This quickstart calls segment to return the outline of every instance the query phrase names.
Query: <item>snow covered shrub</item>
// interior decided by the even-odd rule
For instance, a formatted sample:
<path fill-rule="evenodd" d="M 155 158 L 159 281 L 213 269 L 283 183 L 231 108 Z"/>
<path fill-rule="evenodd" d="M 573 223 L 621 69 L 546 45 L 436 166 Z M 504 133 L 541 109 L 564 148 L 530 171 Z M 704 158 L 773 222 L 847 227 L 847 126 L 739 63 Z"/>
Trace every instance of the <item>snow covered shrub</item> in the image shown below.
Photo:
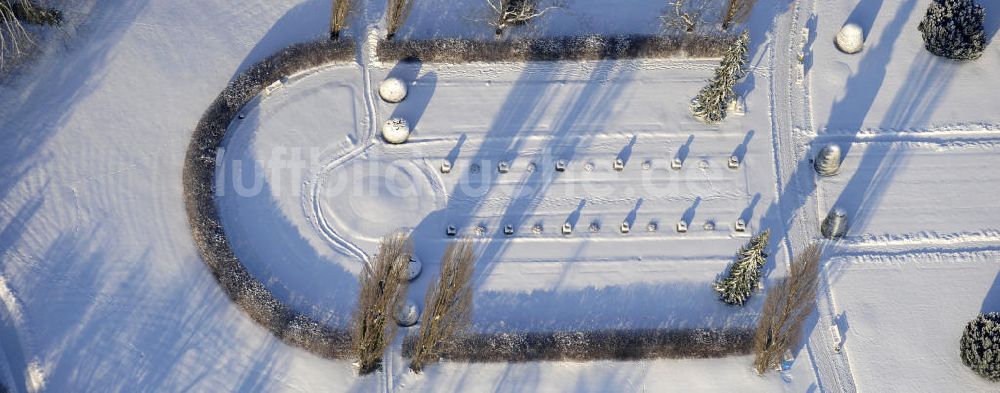
<path fill-rule="evenodd" d="M 606 360 L 632 360 L 654 358 L 709 358 L 750 353 L 753 335 L 749 329 L 708 330 L 704 329 L 671 330 L 665 329 L 622 329 L 613 330 L 550 332 L 520 332 L 475 334 L 462 336 L 441 351 L 440 356 L 444 359 L 467 362 L 577 361 Z M 404 339 L 403 356 L 413 356 L 417 339 L 411 336 Z"/>
<path fill-rule="evenodd" d="M 695 116 L 708 123 L 718 123 L 725 119 L 729 104 L 736 99 L 734 90 L 735 84 L 747 74 L 749 34 L 745 30 L 727 49 L 714 76 L 692 101 L 691 110 Z"/>
<path fill-rule="evenodd" d="M 339 39 L 340 33 L 346 26 L 348 17 L 353 7 L 354 0 L 332 0 L 331 9 L 330 34 L 330 40 L 335 40 Z"/>
<path fill-rule="evenodd" d="M 408 280 L 408 264 L 412 254 L 412 244 L 408 235 L 401 233 L 394 233 L 381 238 L 378 251 L 370 265 L 363 271 L 359 279 L 359 296 L 357 308 L 354 312 L 352 330 L 353 350 L 361 375 L 367 374 L 380 369 L 385 348 L 392 342 L 397 326 L 394 319 L 406 291 Z"/>
<path fill-rule="evenodd" d="M 410 368 L 419 373 L 426 364 L 436 361 L 444 347 L 451 344 L 455 338 L 464 333 L 471 323 L 472 301 L 471 279 L 475 260 L 472 240 L 463 239 L 449 245 L 442 260 L 440 273 L 436 281 L 432 283 L 425 297 L 424 306 L 425 310 L 422 316 L 420 330 L 415 343 Z"/>
<path fill-rule="evenodd" d="M 788 277 L 781 279 L 768 290 L 764 306 L 759 317 L 754 339 L 754 368 L 759 373 L 764 373 L 780 364 L 783 353 L 796 345 L 801 340 L 803 325 L 810 314 L 814 311 L 821 251 L 817 245 L 811 245 L 802 252 L 791 265 Z"/>
<path fill-rule="evenodd" d="M 994 382 L 1000 381 L 1000 313 L 992 312 L 980 315 L 968 323 L 960 342 L 960 355 L 964 364 L 984 378 Z"/>
<path fill-rule="evenodd" d="M 388 0 L 387 3 L 386 13 L 387 33 L 387 39 L 392 39 L 408 16 L 412 8 L 413 0 Z"/>
<path fill-rule="evenodd" d="M 838 49 L 847 54 L 852 54 L 860 52 L 864 46 L 864 32 L 862 26 L 852 23 L 844 25 L 835 37 L 835 44 Z"/>
<path fill-rule="evenodd" d="M 736 260 L 730 267 L 727 276 L 714 284 L 714 288 L 720 295 L 721 300 L 730 305 L 743 305 L 757 287 L 760 277 L 761 269 L 766 262 L 767 255 L 765 251 L 769 240 L 769 229 L 752 237 L 746 245 L 740 248 Z"/>
<path fill-rule="evenodd" d="M 970 0 L 934 0 L 929 6 L 925 17 L 918 27 L 922 34 L 925 44 L 925 48 L 934 55 L 956 60 L 969 60 L 978 59 L 982 54 L 986 45 L 986 38 L 983 25 L 985 14 L 984 9 Z"/>
<path fill-rule="evenodd" d="M 443 39 L 400 41 L 379 41 L 376 52 L 381 61 L 398 61 L 414 58 L 425 62 L 443 63 L 587 60 L 603 60 L 645 58 L 662 58 L 686 56 L 695 57 L 712 57 L 721 56 L 732 39 L 724 36 L 702 35 L 660 36 L 640 35 L 620 36 L 575 36 L 548 38 L 528 38 L 482 41 L 459 39 Z"/>

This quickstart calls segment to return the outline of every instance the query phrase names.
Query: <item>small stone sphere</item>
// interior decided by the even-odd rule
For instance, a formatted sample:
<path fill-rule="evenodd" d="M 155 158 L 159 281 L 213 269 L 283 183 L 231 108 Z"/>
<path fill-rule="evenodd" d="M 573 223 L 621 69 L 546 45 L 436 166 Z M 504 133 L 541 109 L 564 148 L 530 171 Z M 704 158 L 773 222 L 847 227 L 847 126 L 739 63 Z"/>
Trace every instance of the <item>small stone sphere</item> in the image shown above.
<path fill-rule="evenodd" d="M 864 42 L 863 30 L 859 25 L 851 23 L 846 25 L 837 33 L 835 42 L 837 47 L 843 52 L 849 54 L 859 53 L 863 48 Z"/>
<path fill-rule="evenodd" d="M 411 281 L 415 279 L 419 276 L 422 269 L 422 264 L 416 257 L 411 257 L 408 266 L 408 280 Z"/>
<path fill-rule="evenodd" d="M 406 120 L 399 118 L 392 118 L 385 122 L 382 128 L 382 135 L 385 140 L 386 141 L 393 144 L 401 144 L 407 141 L 410 133 L 410 128 Z"/>
<path fill-rule="evenodd" d="M 405 304 L 400 309 L 396 317 L 398 325 L 405 327 L 413 326 L 419 321 L 420 311 L 417 305 L 412 300 L 407 300 Z"/>
<path fill-rule="evenodd" d="M 407 96 L 407 86 L 401 79 L 392 77 L 386 79 L 380 83 L 379 92 L 380 97 L 385 101 L 391 103 L 399 103 Z"/>

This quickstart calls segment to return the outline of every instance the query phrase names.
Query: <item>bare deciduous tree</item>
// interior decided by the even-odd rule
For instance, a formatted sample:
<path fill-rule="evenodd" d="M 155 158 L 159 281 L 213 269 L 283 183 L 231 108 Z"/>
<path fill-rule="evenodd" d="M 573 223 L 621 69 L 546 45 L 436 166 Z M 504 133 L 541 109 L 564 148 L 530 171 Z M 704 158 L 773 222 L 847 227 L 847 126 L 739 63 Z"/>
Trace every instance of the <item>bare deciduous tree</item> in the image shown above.
<path fill-rule="evenodd" d="M 428 291 L 424 303 L 425 310 L 422 316 L 420 331 L 416 341 L 410 368 L 419 373 L 426 364 L 436 361 L 444 347 L 453 344 L 456 337 L 466 331 L 471 322 L 472 298 L 471 278 L 474 268 L 474 246 L 471 240 L 463 239 L 449 245 L 442 260 L 440 273 L 436 281 Z"/>
<path fill-rule="evenodd" d="M 22 10 L 33 10 L 32 4 L 28 1 L 0 0 L 0 70 L 4 67 L 6 57 L 10 54 L 16 56 L 20 54 L 24 43 L 30 42 L 30 37 L 22 25 L 21 20 L 18 16 L 18 7 Z"/>
<path fill-rule="evenodd" d="M 784 353 L 801 340 L 803 324 L 815 308 L 815 298 L 817 289 L 819 267 L 822 251 L 815 243 L 806 248 L 791 265 L 788 277 L 781 279 L 769 290 L 756 328 L 754 340 L 754 367 L 758 373 L 763 373 L 779 364 Z"/>
<path fill-rule="evenodd" d="M 688 33 L 695 32 L 698 26 L 703 22 L 702 18 L 706 8 L 707 0 L 672 0 L 668 2 L 667 14 L 662 18 L 664 23 L 667 27 L 684 31 Z"/>
<path fill-rule="evenodd" d="M 524 24 L 535 18 L 540 17 L 550 10 L 560 8 L 555 5 L 543 7 L 539 7 L 539 0 L 485 0 L 492 9 L 496 18 L 490 24 L 496 28 L 495 34 L 500 36 L 507 27 Z"/>
<path fill-rule="evenodd" d="M 372 262 L 360 276 L 360 290 L 358 304 L 353 316 L 352 347 L 359 366 L 359 374 L 367 374 L 380 368 L 385 348 L 391 343 L 396 331 L 394 316 L 406 291 L 408 281 L 407 270 L 412 253 L 412 246 L 408 235 L 398 232 L 381 238 L 378 252 Z"/>
<path fill-rule="evenodd" d="M 332 0 L 331 9 L 330 34 L 330 39 L 335 40 L 339 38 L 341 30 L 345 28 L 347 23 L 347 19 L 353 6 L 354 0 Z"/>
<path fill-rule="evenodd" d="M 388 0 L 386 11 L 387 33 L 387 39 L 392 39 L 408 16 L 412 8 L 413 0 Z"/>
<path fill-rule="evenodd" d="M 61 23 L 62 15 L 60 11 L 37 6 L 32 0 L 0 0 L 0 69 L 4 68 L 6 56 L 16 56 L 20 55 L 24 46 L 31 44 L 31 37 L 21 22 L 32 24 L 53 25 Z"/>
<path fill-rule="evenodd" d="M 739 23 L 746 19 L 749 15 L 757 0 L 728 0 L 726 8 L 722 16 L 722 29 L 727 30 L 732 24 Z"/>

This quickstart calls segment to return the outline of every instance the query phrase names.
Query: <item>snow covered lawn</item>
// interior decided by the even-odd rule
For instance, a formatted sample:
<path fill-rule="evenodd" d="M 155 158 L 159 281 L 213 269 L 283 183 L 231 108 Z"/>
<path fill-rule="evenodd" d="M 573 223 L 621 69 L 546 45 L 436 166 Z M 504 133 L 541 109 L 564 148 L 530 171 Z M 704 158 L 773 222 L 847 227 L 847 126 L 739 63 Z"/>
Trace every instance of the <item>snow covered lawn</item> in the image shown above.
<path fill-rule="evenodd" d="M 834 300 L 841 312 L 838 316 L 838 323 L 844 338 L 844 349 L 860 391 L 885 392 L 942 391 L 995 391 L 995 385 L 984 380 L 963 365 L 959 357 L 958 343 L 965 325 L 982 310 L 996 310 L 1000 303 L 1000 266 L 997 262 L 1000 253 L 991 251 L 980 253 L 917 253 L 856 255 L 833 258 L 826 263 Z"/>
<path fill-rule="evenodd" d="M 813 124 L 818 133 L 854 135 L 860 131 L 884 132 L 913 131 L 947 128 L 958 129 L 981 128 L 983 124 L 1000 124 L 995 95 L 1000 89 L 1000 79 L 993 75 L 1000 65 L 1000 47 L 995 41 L 977 61 L 957 62 L 936 57 L 926 51 L 917 26 L 925 14 L 929 0 L 816 0 L 814 13 L 818 16 L 811 45 L 815 58 L 807 61 Z M 850 22 L 860 24 L 866 32 L 865 50 L 851 56 L 840 52 L 831 41 L 843 25 Z M 990 8 L 987 13 L 987 29 L 995 29 L 1000 23 L 1000 12 Z"/>

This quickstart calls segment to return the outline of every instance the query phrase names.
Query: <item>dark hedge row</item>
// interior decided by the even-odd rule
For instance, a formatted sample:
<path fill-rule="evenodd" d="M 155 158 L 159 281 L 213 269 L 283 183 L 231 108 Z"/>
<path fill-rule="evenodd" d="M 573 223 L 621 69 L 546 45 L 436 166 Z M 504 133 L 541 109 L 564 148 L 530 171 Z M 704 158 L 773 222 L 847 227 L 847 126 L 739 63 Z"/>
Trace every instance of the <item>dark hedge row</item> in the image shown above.
<path fill-rule="evenodd" d="M 726 35 L 709 36 L 688 34 L 677 36 L 634 35 L 620 36 L 570 36 L 566 37 L 501 40 L 440 39 L 403 41 L 381 40 L 377 46 L 377 55 L 381 61 L 396 61 L 412 59 L 433 63 L 504 62 L 579 60 L 594 60 L 683 57 L 721 57 L 734 37 Z"/>
<path fill-rule="evenodd" d="M 221 92 L 202 117 L 195 129 L 186 155 L 183 178 L 187 214 L 193 238 L 203 260 L 221 287 L 236 304 L 253 319 L 286 343 L 303 348 L 318 355 L 331 358 L 347 356 L 350 348 L 350 337 L 347 329 L 334 329 L 297 312 L 274 297 L 263 284 L 249 273 L 238 259 L 231 247 L 221 223 L 214 196 L 217 149 L 222 141 L 230 123 L 245 104 L 273 82 L 302 70 L 338 61 L 351 61 L 355 56 L 354 42 L 347 41 L 320 41 L 294 45 L 286 48 L 242 72 Z"/>
<path fill-rule="evenodd" d="M 442 353 L 442 358 L 455 361 L 480 362 L 575 361 L 609 360 L 632 360 L 652 358 L 710 358 L 751 353 L 753 337 L 752 329 L 707 330 L 703 329 L 674 330 L 662 329 L 624 329 L 583 332 L 534 332 L 475 334 L 465 336 L 446 346 Z M 403 344 L 403 356 L 410 357 L 414 350 L 416 336 L 407 336 Z"/>

